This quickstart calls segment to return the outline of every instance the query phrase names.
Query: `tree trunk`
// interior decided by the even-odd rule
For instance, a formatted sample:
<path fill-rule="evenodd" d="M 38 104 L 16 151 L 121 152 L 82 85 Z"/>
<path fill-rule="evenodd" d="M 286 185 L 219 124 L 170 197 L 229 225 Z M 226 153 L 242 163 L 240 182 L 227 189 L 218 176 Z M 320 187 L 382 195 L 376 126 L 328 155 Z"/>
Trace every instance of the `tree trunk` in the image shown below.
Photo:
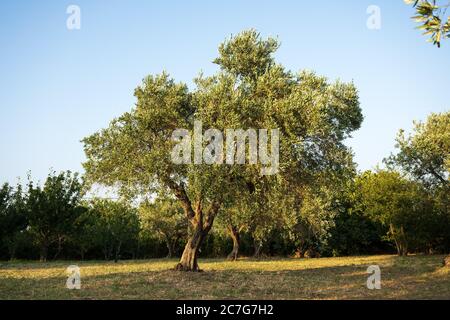
<path fill-rule="evenodd" d="M 10 257 L 10 261 L 13 261 L 15 258 L 16 248 L 15 244 L 13 247 L 9 249 Z"/>
<path fill-rule="evenodd" d="M 408 252 L 408 245 L 406 237 L 403 226 L 401 226 L 398 231 L 392 224 L 390 224 L 390 233 L 393 238 L 396 245 L 397 250 L 397 254 L 400 256 L 407 256 Z"/>
<path fill-rule="evenodd" d="M 137 259 L 140 255 L 140 242 L 138 239 L 137 241 L 135 253 L 135 259 Z"/>
<path fill-rule="evenodd" d="M 120 255 L 121 246 L 122 242 L 120 240 L 118 244 L 119 245 L 117 245 L 114 258 L 114 262 L 117 263 L 119 259 Z"/>
<path fill-rule="evenodd" d="M 40 262 L 46 262 L 47 260 L 48 246 L 46 244 L 42 244 L 40 250 Z"/>
<path fill-rule="evenodd" d="M 395 238 L 394 241 L 396 245 L 397 253 L 398 256 L 407 256 L 407 250 L 406 250 L 404 245 L 401 240 L 402 239 Z"/>
<path fill-rule="evenodd" d="M 295 257 L 302 258 L 306 257 L 305 256 L 305 252 L 306 252 L 308 248 L 307 247 L 307 242 L 303 237 L 299 239 L 299 243 L 297 247 L 297 249 L 295 253 Z"/>
<path fill-rule="evenodd" d="M 240 241 L 240 237 L 238 228 L 232 225 L 229 225 L 228 228 L 229 233 L 231 238 L 232 238 L 233 244 L 233 248 L 229 255 L 228 255 L 227 259 L 232 261 L 236 261 L 238 257 Z"/>
<path fill-rule="evenodd" d="M 19 240 L 18 241 L 18 236 L 14 237 L 8 238 L 6 239 L 8 251 L 10 257 L 10 261 L 13 261 L 15 258 Z"/>
<path fill-rule="evenodd" d="M 112 245 L 110 248 L 108 245 L 104 245 L 103 251 L 104 255 L 106 261 L 109 261 L 112 255 Z"/>
<path fill-rule="evenodd" d="M 168 185 L 180 202 L 187 218 L 190 223 L 192 229 L 192 233 L 189 238 L 184 249 L 180 262 L 176 265 L 175 269 L 181 271 L 200 271 L 197 262 L 200 248 L 204 240 L 211 229 L 215 218 L 221 204 L 217 201 L 211 202 L 207 209 L 204 212 L 202 198 L 200 195 L 193 207 L 192 203 L 186 191 L 183 183 L 177 184 L 172 181 L 168 181 Z"/>
<path fill-rule="evenodd" d="M 172 255 L 176 254 L 176 247 L 178 243 L 180 238 L 181 238 L 181 235 L 177 235 L 171 242 L 171 249 Z"/>
<path fill-rule="evenodd" d="M 408 245 L 406 237 L 403 226 L 400 228 L 400 232 L 399 236 L 400 236 L 399 242 L 400 246 L 400 250 L 399 254 L 402 256 L 407 256 L 408 252 Z"/>
<path fill-rule="evenodd" d="M 198 266 L 197 259 L 198 261 L 198 256 L 200 248 L 208 232 L 204 230 L 198 225 L 193 232 L 186 245 L 179 263 L 176 265 L 175 269 L 179 271 L 191 271 L 196 272 L 201 271 Z"/>
<path fill-rule="evenodd" d="M 406 248 L 405 247 L 401 245 L 398 249 L 398 255 L 401 256 L 407 256 L 408 252 Z"/>
<path fill-rule="evenodd" d="M 259 258 L 261 255 L 262 244 L 261 241 L 254 240 L 254 253 L 253 257 L 255 258 Z"/>
<path fill-rule="evenodd" d="M 171 258 L 173 254 L 172 245 L 173 244 L 171 244 L 169 239 L 166 239 L 166 246 L 168 250 L 168 254 L 167 254 L 166 258 Z"/>
<path fill-rule="evenodd" d="M 62 250 L 62 247 L 63 237 L 58 237 L 58 244 L 57 251 L 54 256 L 53 259 L 54 260 L 58 259 L 57 258 L 60 254 Z"/>

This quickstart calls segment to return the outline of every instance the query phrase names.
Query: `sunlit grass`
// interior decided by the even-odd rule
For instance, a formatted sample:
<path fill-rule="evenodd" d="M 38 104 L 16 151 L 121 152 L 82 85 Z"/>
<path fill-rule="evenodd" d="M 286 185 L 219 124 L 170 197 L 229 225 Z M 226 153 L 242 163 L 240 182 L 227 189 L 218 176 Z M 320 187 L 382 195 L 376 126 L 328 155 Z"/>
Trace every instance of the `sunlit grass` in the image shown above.
<path fill-rule="evenodd" d="M 400 257 L 384 255 L 372 256 L 312 259 L 276 259 L 262 260 L 242 259 L 236 262 L 229 262 L 222 259 L 208 259 L 200 260 L 200 267 L 205 271 L 200 273 L 187 273 L 171 271 L 178 260 L 172 259 L 122 261 L 117 263 L 100 261 L 63 261 L 47 263 L 29 262 L 0 262 L 0 299 L 384 299 L 433 299 L 437 298 L 450 299 L 450 270 L 440 267 L 444 256 L 420 256 Z M 66 278 L 66 267 L 76 263 L 81 269 L 82 290 L 69 290 L 65 288 Z M 368 290 L 366 286 L 367 275 L 366 270 L 368 266 L 375 264 L 381 267 L 382 290 Z"/>

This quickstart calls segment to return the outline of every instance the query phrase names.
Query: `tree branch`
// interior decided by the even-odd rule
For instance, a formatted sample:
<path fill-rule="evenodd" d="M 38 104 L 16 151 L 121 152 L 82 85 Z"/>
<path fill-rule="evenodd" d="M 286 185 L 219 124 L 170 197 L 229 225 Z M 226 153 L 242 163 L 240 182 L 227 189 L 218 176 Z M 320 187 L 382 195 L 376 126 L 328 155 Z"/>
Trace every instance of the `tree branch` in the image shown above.
<path fill-rule="evenodd" d="M 192 204 L 187 194 L 183 183 L 180 184 L 180 185 L 170 180 L 167 183 L 168 187 L 174 192 L 174 194 L 178 200 L 180 200 L 182 206 L 186 216 L 189 221 L 190 221 L 195 218 L 195 213 L 192 207 Z"/>

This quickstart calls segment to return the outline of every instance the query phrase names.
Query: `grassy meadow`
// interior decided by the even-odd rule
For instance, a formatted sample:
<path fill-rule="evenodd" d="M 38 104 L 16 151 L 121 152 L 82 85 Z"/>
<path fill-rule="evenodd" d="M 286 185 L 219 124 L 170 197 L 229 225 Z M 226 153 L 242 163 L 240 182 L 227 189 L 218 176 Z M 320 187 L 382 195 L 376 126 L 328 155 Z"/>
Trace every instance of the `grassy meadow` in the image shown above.
<path fill-rule="evenodd" d="M 441 266 L 443 256 L 418 256 L 400 257 L 388 255 L 371 256 L 310 259 L 280 259 L 260 260 L 242 259 L 236 262 L 229 262 L 222 259 L 208 259 L 200 260 L 200 267 L 205 271 L 198 273 L 185 273 L 170 270 L 178 260 L 172 259 L 144 260 L 112 262 L 84 262 L 64 261 L 44 263 L 32 262 L 0 262 L 0 299 L 450 299 L 450 270 Z M 81 290 L 69 290 L 64 286 L 67 278 L 66 269 L 69 264 L 77 264 L 81 270 Z M 369 290 L 366 286 L 367 277 L 366 268 L 373 263 L 381 267 L 381 290 Z"/>

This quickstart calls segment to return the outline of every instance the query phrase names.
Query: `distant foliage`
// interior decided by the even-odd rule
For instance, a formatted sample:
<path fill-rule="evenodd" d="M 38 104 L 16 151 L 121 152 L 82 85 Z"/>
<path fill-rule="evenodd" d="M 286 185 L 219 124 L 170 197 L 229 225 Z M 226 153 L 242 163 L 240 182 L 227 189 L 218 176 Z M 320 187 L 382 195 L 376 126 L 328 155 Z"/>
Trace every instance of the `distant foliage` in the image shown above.
<path fill-rule="evenodd" d="M 90 204 L 89 209 L 94 218 L 93 228 L 95 232 L 95 236 L 94 240 L 101 248 L 106 260 L 114 259 L 114 261 L 119 261 L 121 252 L 126 247 L 130 247 L 137 242 L 140 226 L 137 210 L 126 203 L 120 201 L 116 201 L 101 199 L 94 199 Z"/>
<path fill-rule="evenodd" d="M 170 258 L 176 251 L 180 241 L 186 238 L 188 230 L 188 223 L 183 214 L 183 210 L 174 199 L 163 197 L 164 198 L 159 198 L 153 203 L 146 201 L 139 206 L 139 215 L 141 223 L 141 232 L 145 233 L 156 238 L 165 243 L 168 251 L 167 256 Z"/>
<path fill-rule="evenodd" d="M 430 225 L 429 222 L 438 219 L 433 209 L 433 205 L 427 194 L 425 189 L 419 184 L 403 177 L 397 172 L 393 172 L 381 170 L 377 172 L 365 172 L 358 181 L 359 188 L 362 190 L 362 199 L 361 203 L 367 215 L 374 221 L 380 223 L 384 228 L 384 236 L 386 240 L 392 241 L 395 245 L 399 255 L 406 255 L 410 252 L 414 252 L 425 246 L 428 239 L 422 236 L 428 234 L 433 234 L 435 230 L 427 229 Z"/>
<path fill-rule="evenodd" d="M 46 261 L 48 256 L 48 250 L 51 245 L 56 244 L 57 248 L 54 259 L 61 253 L 63 243 L 67 241 L 73 233 L 74 229 L 74 222 L 81 213 L 83 209 L 80 205 L 82 194 L 82 184 L 78 178 L 78 174 L 72 174 L 70 171 L 56 175 L 54 172 L 50 174 L 42 187 L 30 181 L 28 187 L 26 198 L 26 214 L 28 218 L 28 231 L 39 248 L 41 261 Z"/>
<path fill-rule="evenodd" d="M 16 189 L 12 188 L 7 182 L 0 189 L 0 238 L 2 246 L 0 249 L 6 250 L 10 259 L 14 259 L 17 251 L 23 243 L 27 225 L 27 214 L 25 206 L 25 200 L 22 193 L 22 188 L 19 184 Z"/>

